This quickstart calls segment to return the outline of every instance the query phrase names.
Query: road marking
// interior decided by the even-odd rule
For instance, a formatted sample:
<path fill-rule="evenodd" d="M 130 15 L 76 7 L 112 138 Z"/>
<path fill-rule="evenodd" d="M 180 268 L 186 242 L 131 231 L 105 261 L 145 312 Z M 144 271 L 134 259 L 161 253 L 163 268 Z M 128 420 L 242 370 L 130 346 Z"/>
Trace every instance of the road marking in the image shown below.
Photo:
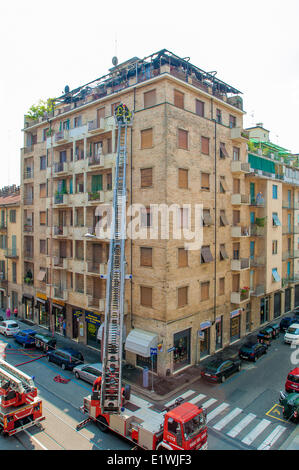
<path fill-rule="evenodd" d="M 217 407 L 207 415 L 207 422 L 211 421 L 214 418 L 223 411 L 230 405 L 226 403 L 223 403 Z"/>
<path fill-rule="evenodd" d="M 31 439 L 34 441 L 36 441 L 37 444 L 44 450 L 50 450 L 48 449 L 42 444 L 41 443 L 38 439 L 35 438 L 37 437 L 32 436 L 27 430 L 23 430 L 23 432 L 27 434 L 30 438 Z"/>
<path fill-rule="evenodd" d="M 265 419 L 263 419 L 249 434 L 242 439 L 242 442 L 248 445 L 251 445 L 254 440 L 262 433 L 271 422 Z"/>
<path fill-rule="evenodd" d="M 233 428 L 230 432 L 227 433 L 227 435 L 234 438 L 235 437 L 254 419 L 256 418 L 256 415 L 250 413 L 246 416 L 235 426 Z"/>
<path fill-rule="evenodd" d="M 233 410 L 226 416 L 213 426 L 215 429 L 220 431 L 221 430 L 231 421 L 242 412 L 242 409 L 238 408 L 236 408 Z"/>
<path fill-rule="evenodd" d="M 189 403 L 194 404 L 195 404 L 200 401 L 207 396 L 204 394 L 200 394 L 196 396 L 190 400 L 188 400 Z"/>
<path fill-rule="evenodd" d="M 181 397 L 185 399 L 186 398 L 191 395 L 195 393 L 196 392 L 192 390 L 188 390 L 188 391 L 182 394 L 177 396 L 170 401 L 164 404 L 166 405 L 163 406 L 167 407 L 174 403 L 176 399 Z"/>
<path fill-rule="evenodd" d="M 258 448 L 257 450 L 269 450 L 279 438 L 286 429 L 284 426 L 278 425 L 274 430 L 265 440 Z"/>
<path fill-rule="evenodd" d="M 150 402 L 141 398 L 136 396 L 137 395 L 131 394 L 130 398 L 130 402 L 137 406 L 141 408 L 148 408 L 152 406 L 154 404 Z"/>
<path fill-rule="evenodd" d="M 201 405 L 203 408 L 207 408 L 216 402 L 217 402 L 217 400 L 213 398 L 212 398 L 208 400 Z"/>
<path fill-rule="evenodd" d="M 274 415 L 274 413 L 278 415 L 279 416 L 283 416 L 282 409 L 283 411 L 283 407 L 281 405 L 277 404 L 276 404 L 266 413 L 265 414 L 270 417 L 278 420 L 284 422 L 288 422 L 288 421 L 278 417 Z"/>

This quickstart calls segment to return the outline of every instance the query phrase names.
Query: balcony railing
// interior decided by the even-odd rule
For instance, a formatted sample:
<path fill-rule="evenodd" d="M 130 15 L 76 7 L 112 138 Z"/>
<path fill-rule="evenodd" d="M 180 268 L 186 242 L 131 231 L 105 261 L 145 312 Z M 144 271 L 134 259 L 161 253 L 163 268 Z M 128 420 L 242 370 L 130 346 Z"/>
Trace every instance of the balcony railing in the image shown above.
<path fill-rule="evenodd" d="M 64 300 L 66 301 L 68 298 L 68 292 L 65 288 L 61 287 L 54 286 L 54 297 L 59 299 Z"/>
<path fill-rule="evenodd" d="M 252 224 L 250 227 L 250 232 L 251 236 L 264 237 L 265 235 L 265 227 L 256 225 L 257 224 Z"/>
<path fill-rule="evenodd" d="M 250 265 L 249 260 L 249 258 L 242 258 L 238 259 L 235 259 L 231 260 L 231 270 L 235 271 L 239 271 L 249 269 Z"/>
<path fill-rule="evenodd" d="M 236 161 L 232 161 L 231 164 L 231 169 L 232 173 L 250 173 L 250 164 L 247 162 Z"/>
<path fill-rule="evenodd" d="M 260 267 L 265 266 L 266 261 L 265 260 L 265 256 L 259 256 L 251 258 L 250 259 L 250 267 Z"/>
<path fill-rule="evenodd" d="M 235 304 L 239 304 L 241 303 L 249 300 L 249 290 L 246 290 L 246 292 L 238 291 L 240 292 L 231 292 L 231 303 Z"/>
<path fill-rule="evenodd" d="M 244 204 L 245 205 L 249 205 L 250 201 L 250 199 L 249 195 L 243 194 L 232 194 L 231 199 L 232 206 L 233 205 L 240 205 Z"/>
<path fill-rule="evenodd" d="M 105 123 L 104 119 L 103 118 L 101 119 L 95 119 L 91 121 L 88 122 L 88 132 L 93 133 L 103 131 L 105 127 L 104 123 Z"/>
<path fill-rule="evenodd" d="M 56 194 L 54 197 L 54 204 L 68 204 L 68 194 Z"/>
<path fill-rule="evenodd" d="M 34 169 L 28 169 L 24 171 L 24 179 L 34 178 L 33 177 L 34 175 L 33 170 Z"/>
<path fill-rule="evenodd" d="M 33 197 L 31 196 L 25 196 L 24 199 L 24 205 L 33 205 Z"/>
<path fill-rule="evenodd" d="M 262 284 L 258 285 L 250 292 L 251 297 L 252 296 L 261 296 L 265 294 L 265 286 Z"/>
<path fill-rule="evenodd" d="M 88 195 L 88 201 L 91 202 L 103 202 L 104 198 L 103 193 L 103 191 L 98 191 L 96 192 L 89 192 Z"/>
<path fill-rule="evenodd" d="M 6 222 L 0 222 L 0 230 L 7 230 L 7 226 Z"/>
<path fill-rule="evenodd" d="M 245 226 L 232 226 L 231 229 L 231 235 L 233 238 L 246 237 L 250 236 L 250 228 Z"/>
<path fill-rule="evenodd" d="M 12 249 L 7 248 L 6 250 L 5 257 L 8 258 L 17 258 L 19 257 L 18 250 L 15 248 L 10 248 Z"/>
<path fill-rule="evenodd" d="M 24 258 L 33 259 L 33 250 L 29 249 L 26 249 L 25 247 L 24 252 Z"/>
<path fill-rule="evenodd" d="M 67 142 L 69 139 L 69 130 L 63 130 L 56 133 L 55 134 L 55 143 L 60 143 Z"/>
<path fill-rule="evenodd" d="M 244 130 L 244 129 L 238 127 L 235 127 L 231 128 L 231 139 L 240 142 L 247 142 L 249 139 L 249 132 Z"/>
<path fill-rule="evenodd" d="M 34 227 L 33 224 L 27 224 L 29 223 L 25 224 L 24 225 L 24 232 L 32 232 L 34 231 Z"/>
<path fill-rule="evenodd" d="M 55 162 L 54 165 L 54 173 L 64 172 L 68 171 L 68 163 L 66 162 Z"/>
<path fill-rule="evenodd" d="M 91 155 L 89 156 L 88 157 L 88 164 L 89 166 L 96 165 L 100 165 L 100 166 L 104 165 L 104 155 Z"/>

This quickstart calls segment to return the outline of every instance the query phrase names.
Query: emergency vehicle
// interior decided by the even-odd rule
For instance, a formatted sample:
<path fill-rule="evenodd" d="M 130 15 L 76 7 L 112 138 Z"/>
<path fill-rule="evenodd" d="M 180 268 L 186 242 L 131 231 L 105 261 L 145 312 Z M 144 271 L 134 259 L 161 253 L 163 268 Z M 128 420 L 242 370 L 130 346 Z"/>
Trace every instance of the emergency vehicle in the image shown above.
<path fill-rule="evenodd" d="M 106 287 L 105 319 L 102 342 L 103 346 L 103 359 L 102 378 L 100 386 L 100 393 L 95 393 L 85 398 L 82 410 L 89 417 L 77 425 L 77 431 L 91 421 L 96 422 L 102 431 L 112 430 L 144 449 L 151 450 L 165 449 L 170 450 L 192 450 L 207 449 L 207 438 L 206 411 L 191 403 L 183 403 L 183 399 L 176 400 L 174 404 L 161 412 L 155 412 L 146 408 L 131 412 L 128 401 L 129 397 L 121 383 L 123 318 L 124 314 L 124 293 L 125 279 L 131 279 L 130 275 L 125 274 L 126 261 L 125 256 L 126 222 L 125 218 L 126 208 L 126 168 L 127 146 L 127 128 L 132 125 L 133 118 L 132 114 L 125 105 L 121 104 L 115 109 L 115 122 L 118 129 L 118 138 L 113 199 L 113 206 L 107 275 L 100 275 L 107 280 Z"/>
<path fill-rule="evenodd" d="M 37 395 L 37 390 L 31 377 L 4 361 L 0 360 L 0 433 L 10 436 L 39 423 L 46 418 L 42 416 L 42 400 Z"/>

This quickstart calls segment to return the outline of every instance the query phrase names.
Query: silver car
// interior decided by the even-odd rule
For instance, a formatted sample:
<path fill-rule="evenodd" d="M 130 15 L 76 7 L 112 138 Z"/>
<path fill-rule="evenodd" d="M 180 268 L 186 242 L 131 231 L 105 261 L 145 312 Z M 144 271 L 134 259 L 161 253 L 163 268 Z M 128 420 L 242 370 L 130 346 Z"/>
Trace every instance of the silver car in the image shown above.
<path fill-rule="evenodd" d="M 99 376 L 102 375 L 102 363 L 95 363 L 91 364 L 82 364 L 74 368 L 73 371 L 77 379 L 81 379 L 89 383 L 93 384 L 94 380 Z"/>

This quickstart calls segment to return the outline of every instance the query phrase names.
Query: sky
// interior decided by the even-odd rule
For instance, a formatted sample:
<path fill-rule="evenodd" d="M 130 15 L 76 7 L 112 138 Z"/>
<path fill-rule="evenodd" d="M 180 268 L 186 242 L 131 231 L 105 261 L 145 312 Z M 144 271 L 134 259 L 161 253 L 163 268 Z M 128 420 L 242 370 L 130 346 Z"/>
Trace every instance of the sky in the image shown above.
<path fill-rule="evenodd" d="M 270 140 L 295 153 L 299 153 L 298 120 L 299 90 L 299 43 L 298 36 L 299 0 L 252 0 L 248 2 L 237 0 L 192 1 L 164 0 L 139 1 L 67 0 L 53 0 L 46 2 L 39 0 L 11 0 L 0 4 L 0 33 L 1 55 L 0 84 L 1 88 L 0 103 L 1 108 L 0 119 L 1 153 L 0 188 L 6 185 L 20 184 L 20 150 L 23 146 L 23 132 L 24 116 L 32 104 L 37 104 L 39 100 L 62 95 L 65 85 L 72 89 L 105 75 L 112 66 L 112 57 L 116 55 L 120 63 L 136 56 L 142 58 L 165 48 L 181 57 L 190 57 L 191 63 L 206 71 L 217 71 L 217 78 L 242 91 L 245 112 L 244 127 L 251 127 L 260 121 L 270 132 Z"/>

